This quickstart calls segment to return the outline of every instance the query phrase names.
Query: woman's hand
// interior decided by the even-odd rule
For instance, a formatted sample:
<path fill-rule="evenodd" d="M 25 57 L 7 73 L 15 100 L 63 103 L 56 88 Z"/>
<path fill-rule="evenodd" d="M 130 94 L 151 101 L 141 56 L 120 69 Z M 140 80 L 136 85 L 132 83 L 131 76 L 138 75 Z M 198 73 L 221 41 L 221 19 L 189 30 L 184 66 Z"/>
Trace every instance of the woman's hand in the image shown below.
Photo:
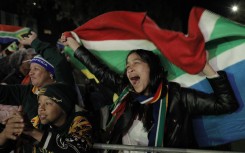
<path fill-rule="evenodd" d="M 16 110 L 5 122 L 5 127 L 1 133 L 0 134 L 0 139 L 1 137 L 0 144 L 4 144 L 8 139 L 16 140 L 22 133 L 24 130 L 24 120 L 22 115 L 22 111 L 18 110 Z"/>
<path fill-rule="evenodd" d="M 37 34 L 35 32 L 31 31 L 31 34 L 28 35 L 28 37 L 24 37 L 18 41 L 23 45 L 31 45 L 31 44 L 33 41 L 34 40 L 37 38 Z"/>
<path fill-rule="evenodd" d="M 63 45 L 71 47 L 71 48 L 74 52 L 80 45 L 75 39 L 71 37 L 66 37 L 63 33 L 60 39 L 60 40 Z"/>
<path fill-rule="evenodd" d="M 211 78 L 217 76 L 219 75 L 217 73 L 209 63 L 208 56 L 209 55 L 207 51 L 206 54 L 207 52 L 207 56 L 206 63 L 202 71 L 206 76 L 207 77 L 209 78 L 210 76 Z"/>
<path fill-rule="evenodd" d="M 218 74 L 217 73 L 211 66 L 208 62 L 205 64 L 205 66 L 202 72 L 208 77 L 214 76 Z"/>

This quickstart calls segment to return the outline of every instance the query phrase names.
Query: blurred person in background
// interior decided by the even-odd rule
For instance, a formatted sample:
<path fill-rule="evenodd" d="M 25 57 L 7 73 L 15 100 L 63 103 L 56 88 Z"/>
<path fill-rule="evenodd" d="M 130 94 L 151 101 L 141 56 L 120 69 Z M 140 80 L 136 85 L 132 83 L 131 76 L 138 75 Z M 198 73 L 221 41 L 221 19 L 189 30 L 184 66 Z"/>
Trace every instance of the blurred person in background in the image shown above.
<path fill-rule="evenodd" d="M 36 55 L 35 50 L 31 48 L 27 49 L 21 49 L 17 51 L 10 55 L 8 59 L 8 63 L 11 69 L 9 73 L 6 77 L 1 80 L 1 84 L 30 84 L 30 78 L 28 74 L 30 69 L 30 62 L 32 58 Z"/>

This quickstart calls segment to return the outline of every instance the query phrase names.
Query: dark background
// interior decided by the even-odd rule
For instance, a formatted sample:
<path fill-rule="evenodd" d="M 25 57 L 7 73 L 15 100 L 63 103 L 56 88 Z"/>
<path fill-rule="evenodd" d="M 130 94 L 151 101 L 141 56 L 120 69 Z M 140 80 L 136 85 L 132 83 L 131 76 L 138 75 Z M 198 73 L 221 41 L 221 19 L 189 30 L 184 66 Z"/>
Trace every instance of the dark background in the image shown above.
<path fill-rule="evenodd" d="M 41 40 L 55 43 L 60 36 L 62 32 L 72 30 L 81 25 L 90 19 L 103 13 L 115 10 L 144 11 L 148 12 L 149 16 L 161 27 L 167 29 L 178 31 L 187 32 L 187 25 L 189 12 L 193 6 L 203 7 L 223 16 L 238 22 L 245 24 L 245 0 L 5 0 L 0 2 L 0 10 L 21 16 L 34 18 L 36 21 L 38 35 Z M 231 6 L 236 3 L 240 10 L 236 13 L 231 11 Z"/>

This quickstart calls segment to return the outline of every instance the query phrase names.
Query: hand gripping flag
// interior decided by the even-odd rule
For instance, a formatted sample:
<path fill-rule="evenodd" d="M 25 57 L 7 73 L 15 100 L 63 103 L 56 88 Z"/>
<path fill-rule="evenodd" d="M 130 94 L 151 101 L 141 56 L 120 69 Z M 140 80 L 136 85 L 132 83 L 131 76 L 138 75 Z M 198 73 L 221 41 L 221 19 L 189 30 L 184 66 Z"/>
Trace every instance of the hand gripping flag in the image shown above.
<path fill-rule="evenodd" d="M 20 39 L 22 34 L 25 34 L 29 32 L 30 28 L 24 27 L 15 26 L 9 25 L 0 24 L 0 44 L 6 44 L 8 45 L 5 49 L 1 51 L 0 58 L 7 56 L 18 50 L 18 45 L 15 43 Z"/>
<path fill-rule="evenodd" d="M 207 10 L 195 7 L 191 11 L 188 26 L 188 34 L 184 35 L 183 33 L 161 29 L 145 13 L 121 11 L 116 11 L 103 14 L 87 22 L 73 31 L 81 41 L 86 48 L 87 48 L 106 64 L 117 72 L 122 73 L 125 67 L 125 60 L 129 51 L 133 49 L 144 49 L 151 50 L 160 56 L 162 63 L 168 72 L 168 80 L 181 83 L 185 87 L 190 87 L 207 92 L 211 92 L 211 88 L 205 78 L 202 74 L 192 75 L 201 71 L 206 61 L 206 56 L 205 51 L 209 51 L 209 59 L 212 66 L 217 70 L 225 70 L 228 74 L 229 79 L 235 92 L 236 96 L 240 103 L 240 109 L 232 114 L 216 116 L 202 116 L 194 119 L 193 123 L 195 130 L 196 137 L 200 146 L 209 146 L 221 144 L 245 138 L 245 111 L 244 107 L 245 99 L 245 73 L 244 69 L 245 65 L 245 56 L 244 52 L 245 48 L 245 26 L 222 17 Z M 79 67 L 83 73 L 91 79 L 97 78 L 87 70 L 78 60 L 74 58 L 69 48 L 65 48 L 65 52 L 71 55 L 71 60 L 78 69 Z"/>
<path fill-rule="evenodd" d="M 21 37 L 21 35 L 29 32 L 30 28 L 24 27 L 15 26 L 9 25 L 0 24 L 0 44 L 7 44 L 15 41 L 16 43 Z"/>

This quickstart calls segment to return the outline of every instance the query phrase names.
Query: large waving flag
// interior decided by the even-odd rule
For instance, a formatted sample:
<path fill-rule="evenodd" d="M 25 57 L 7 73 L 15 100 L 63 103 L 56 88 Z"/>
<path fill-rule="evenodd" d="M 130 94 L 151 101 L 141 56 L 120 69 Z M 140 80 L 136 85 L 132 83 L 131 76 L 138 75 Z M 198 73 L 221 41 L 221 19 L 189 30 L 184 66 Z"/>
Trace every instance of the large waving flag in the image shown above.
<path fill-rule="evenodd" d="M 197 139 L 200 146 L 209 146 L 221 144 L 245 138 L 245 111 L 244 107 L 245 99 L 245 74 L 244 70 L 245 64 L 245 54 L 243 53 L 245 49 L 245 26 L 222 17 L 207 10 L 194 7 L 190 14 L 188 29 L 188 34 L 184 35 L 183 33 L 161 29 L 144 13 L 117 11 L 103 14 L 89 21 L 72 32 L 73 37 L 80 39 L 84 46 L 90 50 L 99 58 L 111 68 L 121 73 L 124 69 L 126 56 L 131 49 L 144 49 L 151 50 L 160 56 L 163 65 L 168 71 L 168 80 L 181 83 L 185 87 L 190 87 L 207 92 L 211 92 L 211 88 L 205 78 L 202 74 L 192 75 L 201 71 L 205 63 L 206 54 L 205 50 L 209 51 L 209 60 L 216 70 L 223 70 L 227 71 L 229 79 L 240 103 L 239 110 L 231 114 L 216 116 L 203 116 L 195 118 L 193 122 Z M 65 52 L 71 56 L 71 62 L 85 74 L 89 79 L 96 79 L 96 77 L 87 70 L 78 60 L 74 58 L 70 49 L 66 48 Z"/>
<path fill-rule="evenodd" d="M 0 24 L 0 44 L 7 44 L 15 41 L 16 43 L 21 37 L 21 35 L 29 32 L 30 28 L 24 27 L 15 26 L 9 25 Z"/>

